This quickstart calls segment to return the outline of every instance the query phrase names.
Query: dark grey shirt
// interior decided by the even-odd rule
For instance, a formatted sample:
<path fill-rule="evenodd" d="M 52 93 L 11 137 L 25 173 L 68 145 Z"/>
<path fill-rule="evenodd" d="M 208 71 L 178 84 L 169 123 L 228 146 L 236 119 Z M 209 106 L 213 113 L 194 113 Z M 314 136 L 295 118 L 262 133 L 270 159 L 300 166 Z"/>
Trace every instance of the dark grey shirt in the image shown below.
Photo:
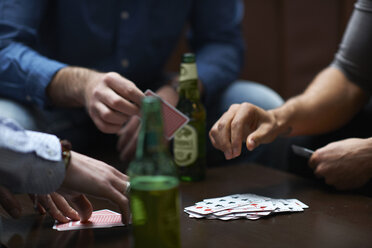
<path fill-rule="evenodd" d="M 345 32 L 341 43 L 333 61 L 331 66 L 335 66 L 343 72 L 348 79 L 359 86 L 364 90 L 371 95 L 372 93 L 372 0 L 358 0 L 355 5 L 355 7 Z"/>

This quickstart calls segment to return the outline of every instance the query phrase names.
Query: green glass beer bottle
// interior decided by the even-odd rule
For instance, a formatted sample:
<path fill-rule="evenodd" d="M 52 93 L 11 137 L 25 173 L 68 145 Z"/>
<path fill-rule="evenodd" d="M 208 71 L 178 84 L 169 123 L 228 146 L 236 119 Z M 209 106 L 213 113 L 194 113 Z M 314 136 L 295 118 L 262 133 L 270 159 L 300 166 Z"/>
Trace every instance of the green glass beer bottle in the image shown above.
<path fill-rule="evenodd" d="M 200 100 L 200 93 L 198 87 L 198 79 L 195 55 L 191 53 L 187 53 L 183 55 L 181 66 L 178 91 L 179 95 L 179 100 L 176 108 L 182 112 L 190 118 L 190 122 L 175 133 L 173 144 L 173 152 L 175 163 L 178 169 L 179 178 L 183 181 L 198 181 L 205 178 L 206 164 L 206 111 Z"/>
<path fill-rule="evenodd" d="M 128 169 L 131 185 L 130 200 L 135 248 L 146 248 L 150 247 L 159 248 L 176 248 L 180 247 L 180 236 L 179 203 L 178 187 L 179 181 L 174 163 L 166 147 L 163 128 L 163 121 L 161 111 L 161 104 L 159 99 L 155 97 L 150 96 L 143 99 L 141 108 L 142 114 L 142 118 L 141 129 L 139 134 L 135 159 L 131 162 Z"/>

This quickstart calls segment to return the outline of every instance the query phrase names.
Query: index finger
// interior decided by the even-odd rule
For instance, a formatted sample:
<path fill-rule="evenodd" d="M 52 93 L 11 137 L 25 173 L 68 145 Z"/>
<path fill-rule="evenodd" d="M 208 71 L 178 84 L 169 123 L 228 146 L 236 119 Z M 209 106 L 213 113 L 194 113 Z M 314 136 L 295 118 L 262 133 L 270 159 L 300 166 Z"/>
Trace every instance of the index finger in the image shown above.
<path fill-rule="evenodd" d="M 226 159 L 232 159 L 231 136 L 231 121 L 234 117 L 235 113 L 234 111 L 230 111 L 231 107 L 230 108 L 230 109 L 222 115 L 218 121 L 216 122 L 212 128 L 209 133 L 213 145 L 224 153 Z"/>
<path fill-rule="evenodd" d="M 141 90 L 137 88 L 135 84 L 129 80 L 115 73 L 111 73 L 113 74 L 108 74 L 104 79 L 108 86 L 110 86 L 117 94 L 126 99 L 132 102 L 138 106 L 142 105 L 141 104 L 142 99 L 145 95 L 144 94 Z"/>
<path fill-rule="evenodd" d="M 242 103 L 239 107 L 232 121 L 231 128 L 231 141 L 234 157 L 236 157 L 240 155 L 243 140 L 246 140 L 247 136 L 253 131 L 252 128 L 252 123 L 253 119 L 252 116 L 254 115 L 253 110 L 250 104 Z"/>

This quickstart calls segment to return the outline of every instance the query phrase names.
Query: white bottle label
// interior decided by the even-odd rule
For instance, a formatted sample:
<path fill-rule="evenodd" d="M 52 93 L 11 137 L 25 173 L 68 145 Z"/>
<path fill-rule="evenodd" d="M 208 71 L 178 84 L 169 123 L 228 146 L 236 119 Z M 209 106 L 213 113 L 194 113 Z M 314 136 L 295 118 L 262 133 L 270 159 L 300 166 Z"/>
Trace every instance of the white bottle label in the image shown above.
<path fill-rule="evenodd" d="M 183 81 L 194 80 L 198 78 L 197 69 L 197 67 L 195 63 L 182 63 L 181 66 L 180 72 L 180 76 L 179 81 L 181 82 Z"/>
<path fill-rule="evenodd" d="M 184 127 L 177 131 L 174 137 L 174 143 L 173 148 L 175 163 L 179 166 L 186 166 L 190 165 L 195 162 L 198 156 L 198 135 L 196 130 L 193 126 L 189 125 L 185 125 Z"/>

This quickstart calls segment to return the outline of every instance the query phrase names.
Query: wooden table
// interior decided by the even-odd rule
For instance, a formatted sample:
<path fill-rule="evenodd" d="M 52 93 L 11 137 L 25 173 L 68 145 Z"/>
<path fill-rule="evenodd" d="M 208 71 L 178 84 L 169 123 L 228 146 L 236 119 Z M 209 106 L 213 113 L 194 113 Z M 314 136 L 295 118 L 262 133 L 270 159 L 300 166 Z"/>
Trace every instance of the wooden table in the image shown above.
<path fill-rule="evenodd" d="M 191 219 L 185 213 L 181 212 L 181 229 L 182 247 L 217 247 L 229 248 L 244 247 L 360 247 L 372 247 L 372 198 L 356 194 L 341 193 L 298 177 L 272 169 L 250 164 L 215 168 L 209 170 L 205 181 L 196 183 L 182 183 L 180 189 L 181 193 L 182 209 L 204 199 L 238 193 L 253 193 L 274 198 L 297 198 L 311 207 L 303 212 L 272 215 L 255 221 L 249 220 L 237 220 L 229 221 L 197 219 Z M 20 247 L 112 247 L 131 247 L 131 227 L 118 227 L 106 229 L 94 229 L 75 231 L 59 232 L 52 229 L 53 221 L 50 217 L 41 217 L 31 211 L 31 203 L 27 201 L 23 217 L 17 220 L 13 220 L 7 217 L 2 217 L 2 226 L 1 241 L 7 248 Z M 98 200 L 92 200 L 96 209 L 111 207 L 108 203 Z"/>

